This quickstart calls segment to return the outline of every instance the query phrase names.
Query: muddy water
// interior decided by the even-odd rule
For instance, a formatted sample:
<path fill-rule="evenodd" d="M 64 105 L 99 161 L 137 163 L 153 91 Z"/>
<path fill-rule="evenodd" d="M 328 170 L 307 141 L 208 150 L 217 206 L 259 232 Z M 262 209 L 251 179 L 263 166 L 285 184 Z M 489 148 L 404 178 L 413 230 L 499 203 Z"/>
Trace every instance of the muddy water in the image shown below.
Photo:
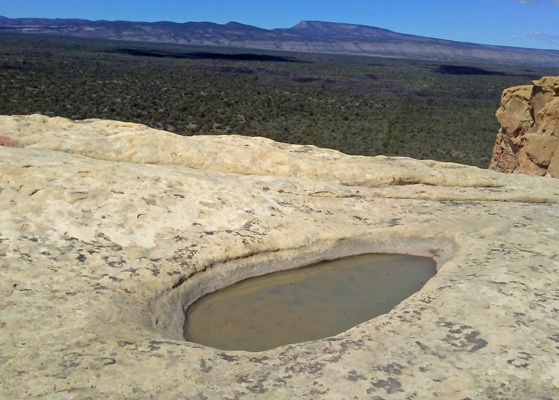
<path fill-rule="evenodd" d="M 400 302 L 419 290 L 436 272 L 436 263 L 428 258 L 393 255 L 368 254 L 339 259 L 292 270 L 277 272 L 243 281 L 232 286 L 203 297 L 188 308 L 184 328 L 185 340 L 225 350 L 262 351 L 286 344 L 319 339 L 338 334 L 356 325 L 389 311 Z"/>

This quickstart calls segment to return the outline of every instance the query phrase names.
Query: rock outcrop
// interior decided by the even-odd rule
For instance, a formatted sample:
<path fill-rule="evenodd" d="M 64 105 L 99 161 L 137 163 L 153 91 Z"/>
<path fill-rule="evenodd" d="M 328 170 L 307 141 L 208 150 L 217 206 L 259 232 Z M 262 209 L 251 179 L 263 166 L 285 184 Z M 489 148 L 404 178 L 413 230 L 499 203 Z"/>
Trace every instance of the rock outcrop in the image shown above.
<path fill-rule="evenodd" d="M 559 261 L 558 256 L 559 180 L 500 173 L 455 164 L 386 157 L 356 157 L 314 147 L 279 144 L 267 139 L 238 137 L 182 137 L 140 125 L 98 120 L 75 121 L 37 116 L 0 117 L 0 135 L 17 142 L 17 147 L 0 146 L 0 398 L 267 399 L 409 399 L 540 399 L 556 397 L 559 390 Z M 183 341 L 181 334 L 184 309 L 199 296 L 247 277 L 345 255 L 368 252 L 391 252 L 428 256 L 436 260 L 439 272 L 422 289 L 387 313 L 331 338 L 285 346 L 259 353 L 219 350 Z"/>
<path fill-rule="evenodd" d="M 496 116 L 501 125 L 496 141 L 491 162 L 489 168 L 501 172 L 509 172 L 532 175 L 559 177 L 559 77 L 545 77 L 528 85 L 513 87 L 505 90 L 502 95 L 501 106 L 497 112 Z"/>

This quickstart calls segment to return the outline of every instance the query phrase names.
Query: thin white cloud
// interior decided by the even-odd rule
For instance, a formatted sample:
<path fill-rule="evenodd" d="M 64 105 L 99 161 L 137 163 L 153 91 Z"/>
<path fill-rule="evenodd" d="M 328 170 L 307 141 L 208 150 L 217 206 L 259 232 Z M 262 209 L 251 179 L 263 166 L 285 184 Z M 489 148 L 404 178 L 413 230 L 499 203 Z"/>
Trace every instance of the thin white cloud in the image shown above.
<path fill-rule="evenodd" d="M 537 40 L 549 43 L 559 43 L 559 35 L 537 32 L 533 32 L 529 34 L 529 37 L 533 38 Z"/>
<path fill-rule="evenodd" d="M 523 4 L 530 5 L 542 3 L 542 0 L 509 0 L 519 4 Z M 544 2 L 549 4 L 553 6 L 559 6 L 559 0 L 545 0 Z"/>
<path fill-rule="evenodd" d="M 519 47 L 525 47 L 536 46 L 536 44 L 538 48 L 556 48 L 559 43 L 559 34 L 555 34 L 539 32 L 531 32 L 526 34 L 510 36 L 510 39 Z"/>

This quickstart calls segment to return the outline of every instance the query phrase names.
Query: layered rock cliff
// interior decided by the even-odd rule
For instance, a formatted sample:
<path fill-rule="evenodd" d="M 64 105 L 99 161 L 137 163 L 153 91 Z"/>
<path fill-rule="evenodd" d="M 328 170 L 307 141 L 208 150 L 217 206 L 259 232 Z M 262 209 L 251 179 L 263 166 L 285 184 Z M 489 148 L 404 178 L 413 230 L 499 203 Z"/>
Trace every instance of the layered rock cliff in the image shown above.
<path fill-rule="evenodd" d="M 544 77 L 529 84 L 506 89 L 502 94 L 501 105 L 496 114 L 501 126 L 497 136 L 492 158 L 489 169 L 503 172 L 509 172 L 532 175 L 559 177 L 559 77 Z"/>

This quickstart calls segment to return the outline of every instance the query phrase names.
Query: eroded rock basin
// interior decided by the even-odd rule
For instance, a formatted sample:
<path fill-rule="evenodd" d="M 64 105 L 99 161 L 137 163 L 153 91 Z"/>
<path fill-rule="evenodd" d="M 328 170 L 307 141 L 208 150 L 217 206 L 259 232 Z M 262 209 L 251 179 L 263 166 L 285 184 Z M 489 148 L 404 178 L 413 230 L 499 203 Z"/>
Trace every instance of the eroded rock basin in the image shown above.
<path fill-rule="evenodd" d="M 436 272 L 435 260 L 423 257 L 381 254 L 364 254 L 327 261 L 291 270 L 277 272 L 245 280 L 222 290 L 204 296 L 187 309 L 184 330 L 185 340 L 225 350 L 263 351 L 283 345 L 319 339 L 336 335 L 377 316 L 386 313 L 403 300 L 419 290 Z"/>
<path fill-rule="evenodd" d="M 453 164 L 388 157 L 354 157 L 327 150 L 235 136 L 183 137 L 141 126 L 110 121 L 74 121 L 38 116 L 0 117 L 0 134 L 18 141 L 20 148 L 0 147 L 0 398 L 83 399 L 306 399 L 555 399 L 559 390 L 559 261 L 559 180 L 499 173 Z M 184 310 L 203 296 L 251 277 L 357 254 L 403 253 L 434 258 L 438 272 L 422 289 L 390 310 L 334 337 L 282 346 L 260 353 L 221 350 L 183 340 Z"/>

